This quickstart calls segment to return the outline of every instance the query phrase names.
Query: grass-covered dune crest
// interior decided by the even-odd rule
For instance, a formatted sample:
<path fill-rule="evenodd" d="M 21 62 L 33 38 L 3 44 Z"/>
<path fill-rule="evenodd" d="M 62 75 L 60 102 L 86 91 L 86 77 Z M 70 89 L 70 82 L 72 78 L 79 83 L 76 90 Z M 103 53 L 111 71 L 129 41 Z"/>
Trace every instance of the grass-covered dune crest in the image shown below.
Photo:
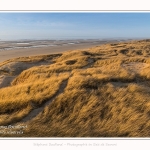
<path fill-rule="evenodd" d="M 97 46 L 89 49 L 68 51 L 62 53 L 46 55 L 26 57 L 22 57 L 8 60 L 0 64 L 0 136 L 3 137 L 83 137 L 149 137 L 150 133 L 150 40 L 146 40 L 121 42 Z M 7 128 L 10 124 L 15 127 L 11 130 Z M 26 126 L 26 128 L 15 128 L 18 125 Z"/>

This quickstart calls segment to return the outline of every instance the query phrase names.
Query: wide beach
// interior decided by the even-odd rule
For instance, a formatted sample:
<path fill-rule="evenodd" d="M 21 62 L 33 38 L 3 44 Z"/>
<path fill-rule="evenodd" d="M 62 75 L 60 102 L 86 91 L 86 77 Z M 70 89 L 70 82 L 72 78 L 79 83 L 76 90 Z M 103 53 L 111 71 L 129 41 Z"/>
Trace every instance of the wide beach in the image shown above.
<path fill-rule="evenodd" d="M 49 54 L 60 53 L 66 51 L 80 49 L 88 49 L 91 47 L 99 45 L 110 42 L 116 42 L 116 40 L 45 40 L 29 41 L 25 40 L 27 41 L 10 41 L 0 42 L 0 62 L 6 61 L 6 60 L 19 57 L 33 56 L 36 55 L 45 55 Z"/>

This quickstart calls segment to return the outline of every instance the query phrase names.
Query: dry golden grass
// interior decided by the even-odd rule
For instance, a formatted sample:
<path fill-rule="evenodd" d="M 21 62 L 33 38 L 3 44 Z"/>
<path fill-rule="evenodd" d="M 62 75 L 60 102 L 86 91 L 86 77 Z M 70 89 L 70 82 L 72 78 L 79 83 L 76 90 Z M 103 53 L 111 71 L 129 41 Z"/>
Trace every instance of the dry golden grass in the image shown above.
<path fill-rule="evenodd" d="M 27 128 L 23 129 L 23 134 L 3 134 L 0 128 L 0 136 L 3 137 L 83 137 L 149 137 L 150 133 L 150 57 L 150 40 L 142 40 L 140 41 L 135 41 L 107 44 L 91 48 L 91 49 L 87 51 L 83 50 L 71 51 L 60 54 L 19 58 L 7 61 L 1 64 L 0 65 L 3 68 L 9 64 L 17 62 L 30 63 L 33 65 L 16 73 L 15 70 L 11 75 L 9 70 L 0 70 L 1 75 L 7 75 L 11 76 L 15 74 L 15 78 L 8 87 L 4 87 L 0 89 L 0 126 L 4 126 L 11 125 L 15 126 L 20 124 L 26 126 L 27 124 Z M 35 65 L 41 61 L 41 65 Z M 12 129 L 17 131 L 20 129 Z"/>

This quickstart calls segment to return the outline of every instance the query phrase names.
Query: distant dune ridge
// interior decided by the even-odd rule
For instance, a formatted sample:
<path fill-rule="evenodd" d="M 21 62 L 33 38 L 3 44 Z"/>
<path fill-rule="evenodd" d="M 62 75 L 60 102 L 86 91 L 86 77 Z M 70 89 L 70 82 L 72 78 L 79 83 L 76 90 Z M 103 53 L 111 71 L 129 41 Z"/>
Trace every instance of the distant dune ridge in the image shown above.
<path fill-rule="evenodd" d="M 122 42 L 100 45 L 89 49 L 68 51 L 62 53 L 36 56 L 14 58 L 0 63 L 0 136 L 3 137 L 149 137 L 150 135 L 150 39 L 145 40 Z"/>

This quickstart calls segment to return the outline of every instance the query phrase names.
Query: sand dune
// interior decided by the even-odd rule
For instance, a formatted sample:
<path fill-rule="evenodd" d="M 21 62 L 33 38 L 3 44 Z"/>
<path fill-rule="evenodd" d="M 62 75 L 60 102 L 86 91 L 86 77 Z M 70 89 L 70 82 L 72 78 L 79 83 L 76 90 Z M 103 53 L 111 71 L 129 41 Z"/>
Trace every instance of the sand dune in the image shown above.
<path fill-rule="evenodd" d="M 0 63 L 0 132 L 0 137 L 149 137 L 150 133 L 150 119 L 150 63 L 150 40 L 141 40 L 139 41 L 131 41 L 105 44 L 81 50 L 75 50 L 62 52 L 62 53 L 23 57 L 10 59 Z M 12 125 L 14 128 L 10 131 L 7 125 Z M 26 127 L 27 128 L 16 128 L 18 125 Z"/>

